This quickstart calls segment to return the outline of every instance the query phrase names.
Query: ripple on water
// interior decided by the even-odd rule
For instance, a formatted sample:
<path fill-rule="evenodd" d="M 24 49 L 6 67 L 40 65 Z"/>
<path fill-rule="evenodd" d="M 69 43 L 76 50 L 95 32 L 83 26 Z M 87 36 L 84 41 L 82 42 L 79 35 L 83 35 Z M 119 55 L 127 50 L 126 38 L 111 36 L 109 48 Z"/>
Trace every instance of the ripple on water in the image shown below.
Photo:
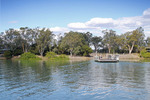
<path fill-rule="evenodd" d="M 20 100 L 24 99 L 26 100 L 30 99 L 43 100 L 51 99 L 56 100 L 81 100 L 85 99 L 89 100 L 97 100 L 101 99 L 106 100 L 137 100 L 146 99 L 150 98 L 150 70 L 149 63 L 134 63 L 130 62 L 108 63 L 110 64 L 104 63 L 98 63 L 93 61 L 77 62 L 72 63 L 64 62 L 57 63 L 53 62 L 35 62 L 31 63 L 14 61 L 8 61 L 2 60 L 4 61 L 0 61 L 0 100 L 7 99 Z"/>

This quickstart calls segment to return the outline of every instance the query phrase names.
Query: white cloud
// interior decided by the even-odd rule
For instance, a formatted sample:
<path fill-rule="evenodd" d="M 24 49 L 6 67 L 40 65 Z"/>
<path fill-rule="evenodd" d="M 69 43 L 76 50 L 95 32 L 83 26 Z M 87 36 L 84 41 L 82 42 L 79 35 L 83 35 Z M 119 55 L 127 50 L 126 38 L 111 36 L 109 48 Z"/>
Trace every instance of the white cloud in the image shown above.
<path fill-rule="evenodd" d="M 143 17 L 149 17 L 150 19 L 150 8 L 146 10 L 143 12 Z"/>
<path fill-rule="evenodd" d="M 150 37 L 150 29 L 149 31 L 145 31 L 146 36 L 149 37 Z"/>
<path fill-rule="evenodd" d="M 126 17 L 122 17 L 117 19 L 109 18 L 103 18 L 99 17 L 93 18 L 88 21 L 84 22 L 78 22 L 70 23 L 66 26 L 68 26 L 67 28 L 55 27 L 50 29 L 53 31 L 59 32 L 63 32 L 63 33 L 71 30 L 74 31 L 82 32 L 86 32 L 88 31 L 96 35 L 102 35 L 101 31 L 104 29 L 111 29 L 116 30 L 122 33 L 129 31 L 131 31 L 141 26 L 142 27 L 143 27 L 145 31 L 145 35 L 148 36 L 150 36 L 150 8 L 146 10 L 141 15 L 141 16 Z"/>
<path fill-rule="evenodd" d="M 84 24 L 86 23 L 82 23 L 78 22 L 76 23 L 72 23 L 68 24 L 68 27 L 74 29 L 85 29 L 89 27 Z"/>
<path fill-rule="evenodd" d="M 96 27 L 109 27 L 107 26 L 111 27 L 110 26 L 112 27 L 114 24 L 114 20 L 111 18 L 92 18 L 91 20 L 86 22 L 85 24 L 90 27 L 93 27 L 91 26 Z"/>

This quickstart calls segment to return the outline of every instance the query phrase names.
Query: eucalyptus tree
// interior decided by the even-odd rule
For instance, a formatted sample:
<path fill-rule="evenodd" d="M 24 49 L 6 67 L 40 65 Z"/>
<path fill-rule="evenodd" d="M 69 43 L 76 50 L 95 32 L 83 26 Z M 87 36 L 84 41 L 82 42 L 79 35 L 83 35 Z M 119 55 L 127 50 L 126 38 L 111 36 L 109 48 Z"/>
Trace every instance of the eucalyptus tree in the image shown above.
<path fill-rule="evenodd" d="M 145 39 L 144 29 L 141 27 L 140 27 L 136 29 L 138 33 L 137 38 L 136 47 L 137 45 L 137 51 L 140 52 L 144 47 L 145 49 L 146 44 L 144 39 Z"/>
<path fill-rule="evenodd" d="M 88 32 L 84 33 L 83 34 L 83 35 L 85 39 L 86 44 L 89 46 L 90 46 L 92 38 L 92 33 Z"/>
<path fill-rule="evenodd" d="M 40 35 L 40 33 L 39 29 L 40 31 L 39 27 L 35 27 L 37 28 L 30 29 L 32 30 L 30 31 L 32 35 L 31 34 L 32 40 L 31 41 L 31 45 L 36 44 L 36 38 L 37 40 L 39 33 Z"/>
<path fill-rule="evenodd" d="M 39 33 L 36 40 L 37 46 L 38 49 L 41 56 L 43 56 L 44 51 L 48 46 L 49 48 L 49 46 L 51 43 L 53 34 L 52 33 L 49 29 L 44 28 L 40 30 L 39 28 L 38 33 Z"/>
<path fill-rule="evenodd" d="M 10 29 L 6 31 L 4 36 L 4 40 L 8 49 L 10 49 L 13 53 L 15 49 L 20 46 L 20 43 L 19 39 L 20 41 L 20 36 L 19 31 L 12 29 Z"/>
<path fill-rule="evenodd" d="M 53 41 L 54 41 L 53 44 L 54 48 L 53 51 L 58 54 L 63 54 L 65 52 L 63 47 L 65 46 L 62 47 L 61 44 L 63 37 L 61 33 L 57 35 Z"/>
<path fill-rule="evenodd" d="M 112 48 L 115 47 L 116 43 L 116 38 L 117 36 L 115 31 L 111 30 L 103 30 L 102 32 L 104 33 L 103 40 L 104 45 L 108 48 L 109 53 L 110 53 Z"/>
<path fill-rule="evenodd" d="M 67 33 L 65 33 L 65 36 L 62 40 L 61 44 L 61 48 L 63 48 L 65 50 L 69 51 L 71 56 L 74 54 L 78 54 L 79 53 L 82 46 L 85 45 L 85 40 L 82 34 L 78 32 L 75 32 L 71 31 Z"/>
<path fill-rule="evenodd" d="M 91 38 L 91 42 L 93 45 L 95 49 L 96 54 L 97 56 L 97 51 L 98 49 L 101 45 L 102 41 L 102 37 L 100 35 L 99 37 L 95 36 Z"/>
<path fill-rule="evenodd" d="M 145 44 L 143 44 L 144 42 L 144 38 L 145 36 L 143 31 L 145 30 L 142 30 L 141 26 L 140 28 L 137 28 L 137 29 L 130 32 L 128 32 L 122 35 L 122 43 L 123 47 L 128 48 L 129 54 L 131 54 L 135 45 L 138 45 L 140 47 Z"/>
<path fill-rule="evenodd" d="M 58 54 L 58 43 L 57 39 L 54 39 L 53 37 L 51 47 L 50 47 L 52 50 L 54 52 L 57 54 Z"/>
<path fill-rule="evenodd" d="M 35 43 L 35 40 L 37 36 L 37 30 L 36 29 L 32 29 L 27 27 L 21 27 L 19 33 L 20 31 L 20 33 L 22 40 L 23 41 L 20 41 L 22 45 L 23 52 L 28 52 L 29 49 L 32 44 Z"/>

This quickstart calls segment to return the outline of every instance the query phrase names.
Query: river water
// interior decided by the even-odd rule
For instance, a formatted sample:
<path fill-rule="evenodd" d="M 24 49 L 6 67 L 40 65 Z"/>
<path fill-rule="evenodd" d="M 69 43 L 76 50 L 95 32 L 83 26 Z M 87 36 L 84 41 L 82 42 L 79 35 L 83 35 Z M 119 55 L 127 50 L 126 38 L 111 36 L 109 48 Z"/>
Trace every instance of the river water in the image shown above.
<path fill-rule="evenodd" d="M 51 62 L 53 61 L 20 61 L 4 60 L 0 60 L 0 100 L 150 100 L 150 62 L 144 62 L 143 63 L 137 62 L 130 62 L 108 63 L 99 63 L 92 60 L 88 61 L 77 62 L 63 61 Z"/>

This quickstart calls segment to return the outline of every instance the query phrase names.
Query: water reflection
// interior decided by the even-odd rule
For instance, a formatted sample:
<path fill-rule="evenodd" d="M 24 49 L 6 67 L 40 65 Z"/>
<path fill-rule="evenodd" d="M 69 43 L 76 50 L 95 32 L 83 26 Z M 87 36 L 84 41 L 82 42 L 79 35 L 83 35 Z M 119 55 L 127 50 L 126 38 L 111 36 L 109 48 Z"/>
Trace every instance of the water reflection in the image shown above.
<path fill-rule="evenodd" d="M 136 63 L 130 62 L 108 63 L 99 63 L 92 61 L 77 62 L 61 61 L 53 62 L 55 61 L 20 61 L 4 60 L 0 60 L 0 95 L 1 95 L 0 99 L 15 99 L 13 100 L 20 99 L 48 99 L 52 98 L 53 100 L 58 99 L 62 99 L 66 100 L 71 99 L 109 99 L 148 99 L 150 96 L 150 68 L 149 63 Z"/>

